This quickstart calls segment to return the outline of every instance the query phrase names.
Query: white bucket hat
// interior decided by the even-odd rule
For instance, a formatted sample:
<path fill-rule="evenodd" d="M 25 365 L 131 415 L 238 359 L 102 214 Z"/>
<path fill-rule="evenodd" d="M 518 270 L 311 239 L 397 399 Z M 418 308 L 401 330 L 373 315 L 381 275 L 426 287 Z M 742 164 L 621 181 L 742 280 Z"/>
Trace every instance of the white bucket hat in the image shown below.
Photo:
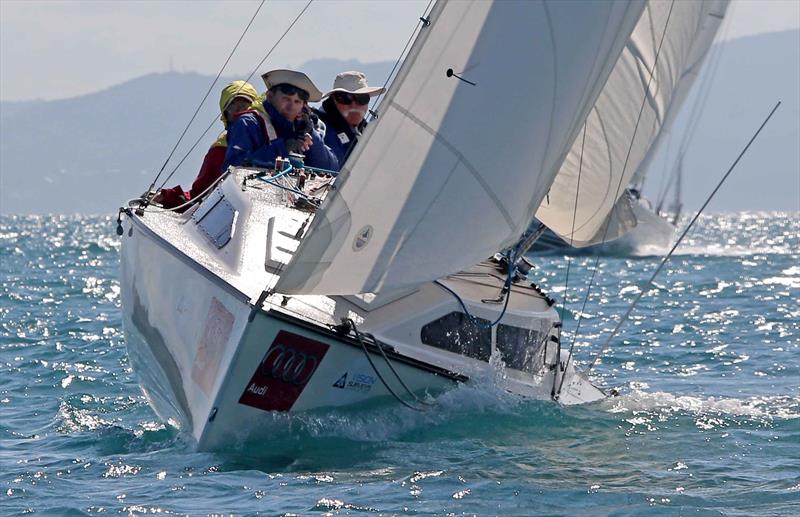
<path fill-rule="evenodd" d="M 367 94 L 371 96 L 375 96 L 384 93 L 387 89 L 380 87 L 370 87 L 367 82 L 366 76 L 362 72 L 354 71 L 346 71 L 337 75 L 333 84 L 333 89 L 327 92 L 323 97 L 326 97 L 336 92 L 345 92 L 355 94 Z"/>
<path fill-rule="evenodd" d="M 278 69 L 264 73 L 262 77 L 268 89 L 280 84 L 289 84 L 308 92 L 310 102 L 319 102 L 323 97 L 322 92 L 318 89 L 307 75 L 301 72 L 285 69 Z"/>

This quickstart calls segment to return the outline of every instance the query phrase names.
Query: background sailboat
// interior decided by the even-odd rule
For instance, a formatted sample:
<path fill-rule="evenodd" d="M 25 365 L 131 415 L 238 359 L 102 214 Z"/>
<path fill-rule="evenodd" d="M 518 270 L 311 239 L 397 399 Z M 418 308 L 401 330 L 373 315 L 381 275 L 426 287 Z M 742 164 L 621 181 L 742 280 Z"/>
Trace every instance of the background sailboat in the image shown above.
<path fill-rule="evenodd" d="M 544 203 L 537 212 L 537 218 L 544 223 L 564 242 L 571 246 L 581 248 L 608 241 L 604 248 L 624 252 L 664 253 L 674 238 L 674 227 L 658 216 L 648 201 L 641 197 L 642 186 L 654 160 L 667 140 L 675 120 L 702 70 L 702 65 L 728 8 L 728 0 L 714 0 L 703 2 L 649 2 L 587 121 L 584 134 L 576 139 Z M 549 246 L 559 246 L 551 234 L 542 244 Z"/>

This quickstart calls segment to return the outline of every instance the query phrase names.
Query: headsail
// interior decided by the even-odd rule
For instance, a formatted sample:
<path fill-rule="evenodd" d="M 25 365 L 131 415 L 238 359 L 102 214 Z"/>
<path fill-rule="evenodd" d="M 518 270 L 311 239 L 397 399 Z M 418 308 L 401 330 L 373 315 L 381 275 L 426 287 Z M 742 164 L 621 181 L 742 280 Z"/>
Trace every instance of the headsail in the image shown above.
<path fill-rule="evenodd" d="M 516 241 L 525 230 L 610 73 L 645 5 L 639 0 L 565 2 L 544 0 L 536 2 L 437 2 L 430 16 L 431 25 L 421 33 L 382 105 L 380 115 L 345 166 L 343 186 L 331 195 L 274 290 L 284 293 L 349 294 L 396 289 L 439 278 L 473 264 Z"/>
<path fill-rule="evenodd" d="M 580 247 L 615 239 L 636 225 L 625 190 L 636 170 L 647 166 L 663 129 L 671 124 L 697 75 L 703 59 L 712 43 L 728 4 L 728 0 L 683 1 L 677 0 L 650 0 L 587 121 L 585 143 L 582 132 L 576 139 L 551 188 L 549 195 L 537 212 L 536 217 L 574 247 Z"/>

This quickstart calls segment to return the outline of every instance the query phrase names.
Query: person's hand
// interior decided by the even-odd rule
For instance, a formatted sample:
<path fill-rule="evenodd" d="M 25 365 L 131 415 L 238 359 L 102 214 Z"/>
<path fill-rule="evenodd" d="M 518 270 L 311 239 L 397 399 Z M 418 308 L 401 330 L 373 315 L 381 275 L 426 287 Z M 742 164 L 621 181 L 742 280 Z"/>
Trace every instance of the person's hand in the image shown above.
<path fill-rule="evenodd" d="M 289 152 L 302 154 L 309 150 L 313 142 L 311 135 L 306 133 L 301 136 L 299 135 L 295 138 L 290 139 L 286 140 L 286 147 Z"/>

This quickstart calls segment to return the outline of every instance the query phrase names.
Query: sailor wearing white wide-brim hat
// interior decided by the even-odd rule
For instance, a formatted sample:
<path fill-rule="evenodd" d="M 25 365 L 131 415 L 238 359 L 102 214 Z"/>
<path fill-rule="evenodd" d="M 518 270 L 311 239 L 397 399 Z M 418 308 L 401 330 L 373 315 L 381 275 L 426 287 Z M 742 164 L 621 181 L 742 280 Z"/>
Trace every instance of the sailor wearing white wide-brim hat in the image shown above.
<path fill-rule="evenodd" d="M 298 93 L 304 101 L 315 102 L 322 100 L 323 96 L 322 92 L 318 89 L 307 75 L 301 72 L 287 69 L 276 69 L 263 74 L 262 78 L 266 85 L 268 90 L 273 89 L 282 85 L 290 85 L 302 91 Z"/>
<path fill-rule="evenodd" d="M 342 165 L 352 150 L 359 136 L 366 125 L 366 116 L 370 99 L 385 92 L 385 87 L 370 87 L 364 73 L 356 71 L 346 71 L 337 75 L 333 84 L 333 88 L 324 95 L 325 100 L 318 112 L 319 117 L 326 125 L 325 143 L 336 155 Z"/>
<path fill-rule="evenodd" d="M 228 147 L 223 165 L 223 171 L 230 166 L 264 166 L 275 163 L 277 157 L 285 157 L 292 153 L 305 155 L 305 165 L 321 169 L 338 170 L 339 166 L 336 156 L 324 143 L 324 135 L 313 124 L 307 102 L 320 100 L 323 94 L 304 73 L 291 70 L 279 69 L 261 75 L 268 89 L 263 105 L 264 111 L 252 110 L 241 114 L 228 130 Z"/>
<path fill-rule="evenodd" d="M 344 92 L 354 94 L 365 94 L 371 97 L 384 93 L 386 89 L 382 87 L 369 87 L 365 73 L 355 71 L 347 71 L 337 75 L 333 84 L 333 89 L 325 93 L 323 97 L 327 97 L 336 92 Z"/>

